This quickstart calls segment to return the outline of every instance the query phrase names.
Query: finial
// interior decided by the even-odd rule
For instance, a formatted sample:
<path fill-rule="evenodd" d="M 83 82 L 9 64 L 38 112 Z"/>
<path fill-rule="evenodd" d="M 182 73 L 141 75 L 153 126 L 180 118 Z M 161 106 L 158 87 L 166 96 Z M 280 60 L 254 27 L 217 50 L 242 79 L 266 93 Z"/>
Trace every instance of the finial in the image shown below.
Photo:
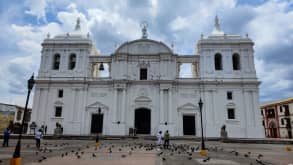
<path fill-rule="evenodd" d="M 50 33 L 47 33 L 47 37 L 49 40 L 50 36 Z"/>
<path fill-rule="evenodd" d="M 219 21 L 217 14 L 215 18 L 215 22 L 214 26 L 217 31 L 221 31 Z"/>
<path fill-rule="evenodd" d="M 148 37 L 147 30 L 148 25 L 146 21 L 143 21 L 140 25 L 142 29 L 142 38 L 145 39 Z"/>
<path fill-rule="evenodd" d="M 201 39 L 205 38 L 204 37 L 204 36 L 201 32 Z"/>
<path fill-rule="evenodd" d="M 78 17 L 76 22 L 75 31 L 76 31 L 80 30 L 80 18 Z"/>
<path fill-rule="evenodd" d="M 87 38 L 90 38 L 90 33 L 88 31 L 87 36 Z"/>
<path fill-rule="evenodd" d="M 249 36 L 247 32 L 246 34 L 246 38 L 250 37 Z"/>
<path fill-rule="evenodd" d="M 217 15 L 215 16 L 214 29 L 212 33 L 214 35 L 224 35 L 224 33 L 225 32 L 221 31 L 219 20 Z"/>
<path fill-rule="evenodd" d="M 172 51 L 174 48 L 174 43 L 172 41 L 171 46 Z"/>

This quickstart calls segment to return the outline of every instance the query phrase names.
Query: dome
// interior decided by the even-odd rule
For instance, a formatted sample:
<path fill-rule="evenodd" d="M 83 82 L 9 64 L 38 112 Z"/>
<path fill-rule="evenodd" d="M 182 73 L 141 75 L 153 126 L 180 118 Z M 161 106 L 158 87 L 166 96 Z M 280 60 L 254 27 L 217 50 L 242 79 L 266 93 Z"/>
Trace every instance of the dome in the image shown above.
<path fill-rule="evenodd" d="M 140 39 L 124 43 L 117 49 L 116 50 L 115 54 L 124 54 L 143 55 L 147 54 L 151 55 L 160 54 L 172 54 L 172 51 L 168 46 L 161 42 L 144 38 Z"/>

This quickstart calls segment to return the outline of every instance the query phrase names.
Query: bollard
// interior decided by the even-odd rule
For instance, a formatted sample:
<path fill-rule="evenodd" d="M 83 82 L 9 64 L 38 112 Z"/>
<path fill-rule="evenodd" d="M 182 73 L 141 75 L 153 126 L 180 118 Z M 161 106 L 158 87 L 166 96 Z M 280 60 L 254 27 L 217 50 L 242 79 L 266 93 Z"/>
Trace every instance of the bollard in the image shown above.
<path fill-rule="evenodd" d="M 10 161 L 10 165 L 21 165 L 21 157 L 17 157 L 19 158 L 11 158 Z"/>

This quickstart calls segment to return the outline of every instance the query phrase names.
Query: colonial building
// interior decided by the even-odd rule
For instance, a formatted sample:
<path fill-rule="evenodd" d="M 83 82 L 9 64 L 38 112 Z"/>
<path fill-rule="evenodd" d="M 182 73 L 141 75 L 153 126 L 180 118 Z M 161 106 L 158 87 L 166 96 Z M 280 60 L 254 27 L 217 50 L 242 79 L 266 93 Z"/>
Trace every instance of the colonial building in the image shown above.
<path fill-rule="evenodd" d="M 56 122 L 62 124 L 64 134 L 89 135 L 99 132 L 105 135 L 128 135 L 130 128 L 136 128 L 138 134 L 154 135 L 159 131 L 169 130 L 172 136 L 194 135 L 201 136 L 200 113 L 198 103 L 201 97 L 203 104 L 203 124 L 205 137 L 219 137 L 222 125 L 226 125 L 229 137 L 254 138 L 264 137 L 264 132 L 261 123 L 261 115 L 259 109 L 259 82 L 256 76 L 253 52 L 253 42 L 248 36 L 242 37 L 238 35 L 228 35 L 221 31 L 217 16 L 215 22 L 215 28 L 211 35 L 207 37 L 202 36 L 198 42 L 194 54 L 180 55 L 175 52 L 163 42 L 149 39 L 146 25 L 142 26 L 142 38 L 123 43 L 111 55 L 104 55 L 96 51 L 95 44 L 91 39 L 90 35 L 81 33 L 79 19 L 74 32 L 56 36 L 52 38 L 48 36 L 42 44 L 41 62 L 36 82 L 34 97 L 32 119 L 39 125 L 48 125 L 48 133 L 53 133 Z M 190 66 L 192 75 L 182 76 L 186 66 Z"/>
<path fill-rule="evenodd" d="M 4 132 L 4 130 L 8 127 L 10 127 L 14 133 L 19 131 L 20 127 L 20 125 L 22 122 L 24 115 L 24 107 L 19 107 L 21 106 L 16 105 L 1 103 L 0 104 L 0 132 Z M 25 116 L 24 128 L 23 128 L 25 133 L 26 132 L 28 128 L 28 124 L 30 120 L 31 112 L 32 109 L 30 108 L 29 107 Z"/>
<path fill-rule="evenodd" d="M 290 138 L 290 140 L 293 136 L 293 98 L 288 98 L 288 99 L 276 101 L 261 105 L 261 113 L 263 117 L 263 124 L 265 131 L 265 133 L 266 137 L 275 138 Z"/>

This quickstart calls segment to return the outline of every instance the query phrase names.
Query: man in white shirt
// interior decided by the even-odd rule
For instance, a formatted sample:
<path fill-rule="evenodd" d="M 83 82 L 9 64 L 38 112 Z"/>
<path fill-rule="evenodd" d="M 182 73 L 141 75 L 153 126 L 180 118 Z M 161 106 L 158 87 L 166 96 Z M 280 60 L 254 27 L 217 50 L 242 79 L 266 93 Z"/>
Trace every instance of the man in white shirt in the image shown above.
<path fill-rule="evenodd" d="M 160 146 L 162 145 L 162 131 L 159 131 L 157 135 L 157 145 Z"/>
<path fill-rule="evenodd" d="M 36 141 L 36 145 L 37 149 L 40 149 L 40 142 L 43 135 L 42 130 L 40 129 L 36 132 L 35 137 Z"/>

